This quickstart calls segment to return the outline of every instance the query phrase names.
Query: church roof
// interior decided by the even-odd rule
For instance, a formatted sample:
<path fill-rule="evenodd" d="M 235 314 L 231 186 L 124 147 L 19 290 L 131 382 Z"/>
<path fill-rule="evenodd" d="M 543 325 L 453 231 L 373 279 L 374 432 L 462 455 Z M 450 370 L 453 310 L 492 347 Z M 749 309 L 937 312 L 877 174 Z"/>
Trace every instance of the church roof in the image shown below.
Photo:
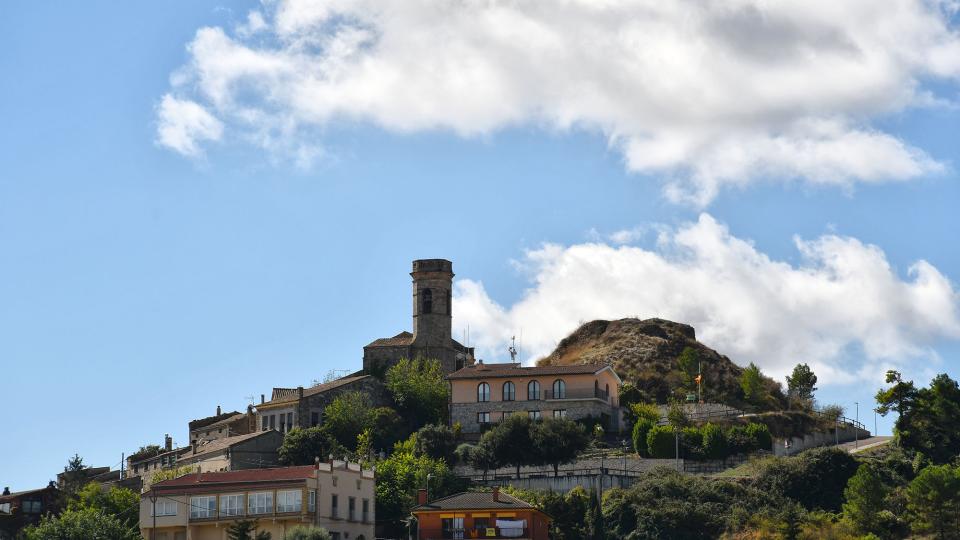
<path fill-rule="evenodd" d="M 395 336 L 388 338 L 384 338 L 376 339 L 365 347 L 384 347 L 407 346 L 413 343 L 413 334 L 407 331 L 403 331 Z"/>

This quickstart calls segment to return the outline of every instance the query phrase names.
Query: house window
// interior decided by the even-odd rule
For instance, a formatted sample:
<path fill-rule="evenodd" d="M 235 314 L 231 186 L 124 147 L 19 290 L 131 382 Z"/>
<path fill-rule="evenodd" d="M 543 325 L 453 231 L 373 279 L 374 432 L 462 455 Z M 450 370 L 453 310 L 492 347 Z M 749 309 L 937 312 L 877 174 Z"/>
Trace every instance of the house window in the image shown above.
<path fill-rule="evenodd" d="M 173 516 L 177 515 L 177 507 L 178 505 L 176 501 L 160 499 L 157 499 L 154 506 L 155 510 L 153 515 L 160 516 Z"/>
<path fill-rule="evenodd" d="M 319 413 L 317 412 L 311 412 L 311 427 L 316 427 L 319 423 Z"/>
<path fill-rule="evenodd" d="M 288 430 L 293 428 L 293 413 L 288 411 L 287 416 L 287 422 Z"/>
<path fill-rule="evenodd" d="M 425 289 L 421 292 L 422 296 L 422 306 L 421 313 L 428 314 L 432 312 L 432 291 L 429 289 Z"/>
<path fill-rule="evenodd" d="M 338 518 L 338 494 L 331 494 L 331 518 Z"/>
<path fill-rule="evenodd" d="M 42 509 L 42 502 L 38 500 L 22 500 L 22 512 L 28 514 L 37 514 L 41 513 Z"/>
<path fill-rule="evenodd" d="M 263 416 L 261 417 L 262 421 L 262 431 L 267 431 L 269 428 L 269 423 L 268 416 Z"/>
<path fill-rule="evenodd" d="M 477 392 L 477 398 L 478 402 L 488 402 L 490 399 L 490 387 L 488 383 L 484 382 L 478 385 Z"/>
<path fill-rule="evenodd" d="M 10 514 L 11 512 L 11 503 L 7 502 L 9 503 L 0 503 L 0 514 Z"/>
<path fill-rule="evenodd" d="M 355 521 L 356 519 L 355 512 L 356 514 L 356 499 L 353 497 L 348 497 L 348 521 Z"/>
<path fill-rule="evenodd" d="M 369 522 L 369 499 L 362 499 L 362 520 L 365 524 Z"/>
<path fill-rule="evenodd" d="M 244 503 L 242 494 L 235 494 L 231 495 L 220 495 L 220 512 L 221 516 L 239 516 L 243 515 Z"/>
<path fill-rule="evenodd" d="M 540 385 L 538 381 L 534 380 L 528 383 L 527 392 L 527 400 L 540 400 Z"/>
<path fill-rule="evenodd" d="M 528 412 L 528 415 L 531 420 L 537 420 L 541 419 L 541 412 L 538 410 L 533 410 Z"/>
<path fill-rule="evenodd" d="M 503 384 L 503 394 L 502 401 L 515 401 L 515 386 L 513 382 L 509 381 Z"/>
<path fill-rule="evenodd" d="M 277 512 L 299 512 L 302 508 L 302 490 L 285 490 L 277 492 Z"/>
<path fill-rule="evenodd" d="M 198 519 L 215 517 L 216 513 L 216 496 L 198 496 L 190 498 L 190 505 L 191 509 L 190 516 L 191 519 Z"/>
<path fill-rule="evenodd" d="M 308 499 L 308 512 L 314 512 L 316 507 L 316 491 L 310 489 Z"/>
<path fill-rule="evenodd" d="M 332 485 L 335 487 L 337 487 L 338 483 L 338 478 L 337 476 L 333 476 L 332 479 Z"/>
<path fill-rule="evenodd" d="M 267 514 L 273 512 L 273 492 L 258 492 L 248 494 L 248 514 Z"/>
<path fill-rule="evenodd" d="M 556 418 L 561 419 L 566 418 L 566 410 L 564 409 L 560 409 L 558 410 L 554 410 L 553 413 L 553 417 Z"/>
<path fill-rule="evenodd" d="M 279 418 L 279 430 L 282 434 L 286 432 L 285 425 L 285 415 L 280 413 Z"/>
<path fill-rule="evenodd" d="M 275 429 L 276 425 L 275 420 L 276 422 L 276 415 L 270 415 L 270 419 L 269 426 L 270 424 L 270 429 Z"/>
<path fill-rule="evenodd" d="M 561 379 L 557 379 L 553 384 L 553 399 L 565 399 L 565 382 Z"/>
<path fill-rule="evenodd" d="M 356 489 L 359 490 L 361 489 L 361 480 L 357 479 L 356 482 Z"/>
<path fill-rule="evenodd" d="M 478 412 L 477 415 L 477 422 L 480 424 L 489 424 L 490 422 L 490 413 L 488 412 Z"/>

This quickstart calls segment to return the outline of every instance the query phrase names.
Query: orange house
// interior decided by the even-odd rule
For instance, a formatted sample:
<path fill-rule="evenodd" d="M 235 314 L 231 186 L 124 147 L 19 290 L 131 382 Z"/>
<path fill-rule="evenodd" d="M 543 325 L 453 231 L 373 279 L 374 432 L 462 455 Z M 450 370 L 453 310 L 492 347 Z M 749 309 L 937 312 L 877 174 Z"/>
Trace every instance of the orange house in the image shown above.
<path fill-rule="evenodd" d="M 432 501 L 426 502 L 426 490 L 420 490 L 418 494 L 419 505 L 411 510 L 418 523 L 418 540 L 502 539 L 523 540 L 547 540 L 551 517 L 526 502 L 501 492 L 495 486 L 492 492 L 464 492 Z"/>
<path fill-rule="evenodd" d="M 464 434 L 479 435 L 486 428 L 513 414 L 526 414 L 533 420 L 550 417 L 578 420 L 590 417 L 600 420 L 608 431 L 619 431 L 622 424 L 618 396 L 621 380 L 607 364 L 586 364 L 559 366 L 522 366 L 517 363 L 487 364 L 479 362 L 474 365 L 465 367 L 447 376 L 451 391 L 450 408 L 450 423 L 459 423 Z"/>

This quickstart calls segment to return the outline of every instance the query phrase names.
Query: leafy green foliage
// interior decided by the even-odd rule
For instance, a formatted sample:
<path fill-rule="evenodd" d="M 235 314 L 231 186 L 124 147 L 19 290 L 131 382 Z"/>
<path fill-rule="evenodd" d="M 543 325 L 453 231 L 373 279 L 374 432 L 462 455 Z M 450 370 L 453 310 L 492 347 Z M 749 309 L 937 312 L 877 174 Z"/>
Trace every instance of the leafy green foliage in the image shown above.
<path fill-rule="evenodd" d="M 752 442 L 753 450 L 772 450 L 772 436 L 768 428 L 765 424 L 755 423 L 749 423 L 746 427 L 746 433 Z"/>
<path fill-rule="evenodd" d="M 762 405 L 765 400 L 765 387 L 762 373 L 759 367 L 751 362 L 741 375 L 740 384 L 745 400 L 749 403 L 756 406 Z"/>
<path fill-rule="evenodd" d="M 819 448 L 804 452 L 794 458 L 772 458 L 765 463 L 754 482 L 754 487 L 767 492 L 781 494 L 795 500 L 809 510 L 821 509 L 835 512 L 841 509 L 844 490 L 849 480 L 856 472 L 858 465 L 855 459 L 845 451 L 834 448 Z"/>
<path fill-rule="evenodd" d="M 303 525 L 297 525 L 287 531 L 284 536 L 284 540 L 331 540 L 331 535 L 325 528 Z"/>
<path fill-rule="evenodd" d="M 907 492 L 909 509 L 914 518 L 914 531 L 918 533 L 932 533 L 939 539 L 956 538 L 960 537 L 960 471 L 948 465 L 933 465 L 924 469 L 909 485 Z"/>
<path fill-rule="evenodd" d="M 817 377 L 807 364 L 797 364 L 790 375 L 786 377 L 788 391 L 799 399 L 804 400 L 811 400 L 816 389 Z"/>
<path fill-rule="evenodd" d="M 397 531 L 402 530 L 403 524 L 415 502 L 415 494 L 419 488 L 428 488 L 427 476 L 430 475 L 429 494 L 431 500 L 460 491 L 463 486 L 462 481 L 456 477 L 444 462 L 424 455 L 417 456 L 406 450 L 394 451 L 390 457 L 378 464 L 377 469 L 376 496 L 376 509 L 378 522 L 387 523 L 390 530 Z"/>
<path fill-rule="evenodd" d="M 537 459 L 533 449 L 532 426 L 533 422 L 524 414 L 515 414 L 506 418 L 481 436 L 479 446 L 488 450 L 495 458 L 498 463 L 507 464 L 515 466 L 517 478 L 519 478 L 521 466 L 536 463 Z"/>
<path fill-rule="evenodd" d="M 723 431 L 719 426 L 707 422 L 701 429 L 702 439 L 702 453 L 705 458 L 710 459 L 722 459 L 728 456 L 728 450 L 727 439 Z"/>
<path fill-rule="evenodd" d="M 557 477 L 559 465 L 571 462 L 588 446 L 589 440 L 585 429 L 579 424 L 570 420 L 554 418 L 548 418 L 539 422 L 535 422 L 530 426 L 533 448 L 536 455 L 532 461 L 552 465 Z"/>
<path fill-rule="evenodd" d="M 279 462 L 284 465 L 309 465 L 314 463 L 317 457 L 324 461 L 331 454 L 338 454 L 343 452 L 344 448 L 337 443 L 333 438 L 329 436 L 321 426 L 307 428 L 295 428 L 287 433 L 278 452 Z"/>
<path fill-rule="evenodd" d="M 385 450 L 390 448 L 398 441 L 406 437 L 407 433 L 406 422 L 394 409 L 387 407 L 379 407 L 371 410 L 365 419 L 364 426 L 370 431 L 371 437 L 371 447 L 376 450 Z"/>
<path fill-rule="evenodd" d="M 904 412 L 912 403 L 916 395 L 916 388 L 913 381 L 903 381 L 901 373 L 893 369 L 886 372 L 886 383 L 892 386 L 884 390 L 882 389 L 878 391 L 875 398 L 878 404 L 877 412 L 885 417 L 892 409 L 897 412 L 898 416 L 902 416 Z"/>
<path fill-rule="evenodd" d="M 82 459 L 77 453 L 69 459 L 67 464 L 64 468 L 63 481 L 61 489 L 66 498 L 72 498 L 76 492 L 82 488 L 86 481 L 87 476 L 85 470 L 87 468 L 83 463 Z"/>
<path fill-rule="evenodd" d="M 442 459 L 449 464 L 453 464 L 455 460 L 454 452 L 457 446 L 457 440 L 452 430 L 448 426 L 431 424 L 423 427 L 416 432 L 413 436 L 415 439 L 414 450 L 416 455 L 426 455 L 435 459 Z"/>
<path fill-rule="evenodd" d="M 647 446 L 650 457 L 662 459 L 674 458 L 676 454 L 676 445 L 674 429 L 668 426 L 655 426 L 647 433 Z"/>
<path fill-rule="evenodd" d="M 140 540 L 141 536 L 137 528 L 127 526 L 115 517 L 95 508 L 83 508 L 72 510 L 66 510 L 58 516 L 48 515 L 44 516 L 39 524 L 24 530 L 24 537 L 28 540 Z"/>
<path fill-rule="evenodd" d="M 415 420 L 414 429 L 429 424 L 445 424 L 448 411 L 449 387 L 446 381 L 439 361 L 430 359 L 402 359 L 392 367 L 386 373 L 386 384 L 399 410 L 406 418 Z"/>
<path fill-rule="evenodd" d="M 96 482 L 90 482 L 77 492 L 74 498 L 69 501 L 67 509 L 77 511 L 87 509 L 98 510 L 109 516 L 113 516 L 127 527 L 136 528 L 139 520 L 140 495 L 132 490 L 113 486 L 105 490 Z"/>
<path fill-rule="evenodd" d="M 699 361 L 696 349 L 688 346 L 683 349 L 677 360 L 678 367 L 684 377 L 684 386 L 691 389 L 695 384 L 694 379 L 698 373 L 699 367 Z"/>
<path fill-rule="evenodd" d="M 137 451 L 129 455 L 127 459 L 131 462 L 135 462 L 147 458 L 157 456 L 163 451 L 161 446 L 153 444 L 151 445 L 141 446 Z"/>
<path fill-rule="evenodd" d="M 368 394 L 356 391 L 339 394 L 324 410 L 323 421 L 323 431 L 343 446 L 352 448 L 355 444 L 358 436 L 368 427 L 373 409 L 371 400 Z"/>
<path fill-rule="evenodd" d="M 655 426 L 655 422 L 651 421 L 648 419 L 639 419 L 634 425 L 632 433 L 632 439 L 635 451 L 642 457 L 650 457 L 647 442 L 647 437 L 650 430 Z"/>
<path fill-rule="evenodd" d="M 258 522 L 254 520 L 239 520 L 232 523 L 226 530 L 226 535 L 229 540 L 271 540 L 272 535 L 268 532 L 264 531 L 257 531 Z"/>
<path fill-rule="evenodd" d="M 935 463 L 948 463 L 960 454 L 960 389 L 958 383 L 945 374 L 940 374 L 933 379 L 929 387 L 916 390 L 910 402 L 906 404 L 895 425 L 899 442 L 903 447 L 921 452 Z"/>
<path fill-rule="evenodd" d="M 870 534 L 885 535 L 886 530 L 883 526 L 881 515 L 885 508 L 885 501 L 888 491 L 875 467 L 869 464 L 862 464 L 850 479 L 844 491 L 845 501 L 842 506 L 844 515 L 848 518 L 859 532 L 863 534 Z"/>

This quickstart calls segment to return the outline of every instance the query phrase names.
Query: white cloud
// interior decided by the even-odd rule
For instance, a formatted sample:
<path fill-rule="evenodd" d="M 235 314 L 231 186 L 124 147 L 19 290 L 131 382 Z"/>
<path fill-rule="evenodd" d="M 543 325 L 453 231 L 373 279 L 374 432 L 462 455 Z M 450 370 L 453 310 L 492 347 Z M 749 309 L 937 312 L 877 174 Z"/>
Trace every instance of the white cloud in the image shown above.
<path fill-rule="evenodd" d="M 771 259 L 746 240 L 731 235 L 726 227 L 704 213 L 697 222 L 661 231 L 655 249 L 594 243 L 565 246 L 550 244 L 526 253 L 521 265 L 532 275 L 532 285 L 518 302 L 506 307 L 491 300 L 480 282 L 463 279 L 457 281 L 455 299 L 455 328 L 470 326 L 472 338 L 482 356 L 502 356 L 510 337 L 522 329 L 526 361 L 548 354 L 562 338 L 584 321 L 628 317 L 660 317 L 690 324 L 696 328 L 698 339 L 744 365 L 752 360 L 772 374 L 782 376 L 798 362 L 808 362 L 819 373 L 823 384 L 851 382 L 857 373 L 882 373 L 884 367 L 937 359 L 932 347 L 936 339 L 960 339 L 960 295 L 946 277 L 924 260 L 912 264 L 905 279 L 894 272 L 881 249 L 849 237 L 826 235 L 812 240 L 794 239 L 802 261 L 795 265 Z"/>
<path fill-rule="evenodd" d="M 202 106 L 193 101 L 178 99 L 167 93 L 162 99 L 157 109 L 158 123 L 158 142 L 182 154 L 189 156 L 196 156 L 201 155 L 202 151 L 199 144 L 204 141 L 217 141 L 222 137 L 223 129 L 223 124 Z"/>
<path fill-rule="evenodd" d="M 937 171 L 942 167 L 922 151 L 872 125 L 873 119 L 914 106 L 932 106 L 941 101 L 922 82 L 960 77 L 960 37 L 950 21 L 956 10 L 954 0 L 888 0 L 880 8 L 874 0 L 783 2 L 744 0 L 721 2 L 637 0 L 479 1 L 269 0 L 230 35 L 222 28 L 202 27 L 189 45 L 190 61 L 175 83 L 175 92 L 192 92 L 235 130 L 263 130 L 245 120 L 254 112 L 275 136 L 314 139 L 317 129 L 336 119 L 369 122 L 397 132 L 444 129 L 469 137 L 520 124 L 534 124 L 552 130 L 582 129 L 602 133 L 623 153 L 629 170 L 663 176 L 667 196 L 705 205 L 723 187 L 779 178 L 848 186 L 856 183 L 911 179 Z"/>

